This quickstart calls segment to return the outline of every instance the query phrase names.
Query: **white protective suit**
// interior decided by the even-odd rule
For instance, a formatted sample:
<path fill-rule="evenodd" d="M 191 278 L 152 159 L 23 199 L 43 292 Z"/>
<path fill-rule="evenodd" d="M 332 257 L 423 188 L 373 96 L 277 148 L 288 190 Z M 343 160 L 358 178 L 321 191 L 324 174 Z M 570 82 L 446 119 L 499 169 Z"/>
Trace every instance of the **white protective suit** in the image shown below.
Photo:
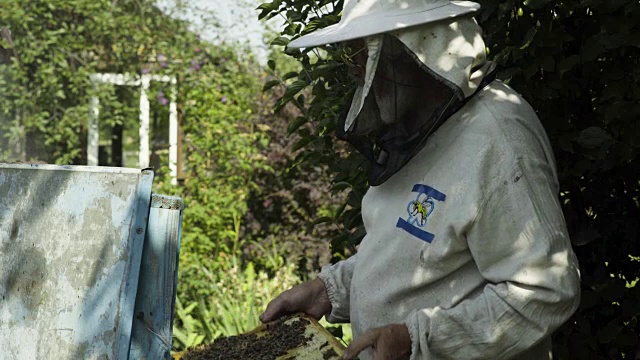
<path fill-rule="evenodd" d="M 558 198 L 559 189 L 552 149 L 536 114 L 523 98 L 504 83 L 496 80 L 481 90 L 436 130 L 412 159 L 381 185 L 370 187 L 362 202 L 362 215 L 367 234 L 353 257 L 322 269 L 319 277 L 325 283 L 332 306 L 328 322 L 352 322 L 354 339 L 369 329 L 395 323 L 407 324 L 412 342 L 411 360 L 461 359 L 551 359 L 551 334 L 573 314 L 579 303 L 579 269 L 568 235 Z M 492 65 L 485 60 L 485 46 L 479 28 L 472 18 L 444 21 L 391 33 L 409 48 L 423 64 L 466 97 L 471 96 Z M 361 360 L 371 359 L 372 350 L 368 349 L 359 356 Z"/>

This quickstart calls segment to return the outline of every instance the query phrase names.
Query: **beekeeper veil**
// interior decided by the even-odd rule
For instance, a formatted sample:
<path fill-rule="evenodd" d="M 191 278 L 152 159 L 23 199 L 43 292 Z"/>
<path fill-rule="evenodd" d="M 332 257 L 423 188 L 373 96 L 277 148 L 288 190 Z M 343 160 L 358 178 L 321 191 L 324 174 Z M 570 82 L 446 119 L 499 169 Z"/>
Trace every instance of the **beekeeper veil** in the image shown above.
<path fill-rule="evenodd" d="M 456 112 L 479 90 L 493 79 L 494 65 L 486 60 L 485 47 L 480 28 L 473 18 L 466 16 L 480 8 L 476 3 L 424 0 L 351 0 L 345 6 L 341 23 L 297 39 L 299 44 L 316 44 L 329 43 L 328 38 L 346 41 L 356 38 L 363 38 L 363 50 L 367 54 L 364 77 L 339 120 L 338 136 L 349 142 L 371 161 L 370 185 L 375 186 L 381 184 L 398 171 L 422 148 L 431 134 L 452 115 Z"/>

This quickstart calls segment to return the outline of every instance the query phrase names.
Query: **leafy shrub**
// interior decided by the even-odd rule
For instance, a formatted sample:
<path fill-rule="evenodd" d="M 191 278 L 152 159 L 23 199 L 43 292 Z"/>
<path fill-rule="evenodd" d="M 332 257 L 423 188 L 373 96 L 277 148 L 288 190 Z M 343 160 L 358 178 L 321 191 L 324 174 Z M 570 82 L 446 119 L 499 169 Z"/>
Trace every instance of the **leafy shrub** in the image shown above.
<path fill-rule="evenodd" d="M 23 160 L 35 159 L 62 164 L 86 164 L 86 152 L 82 151 L 86 144 L 87 117 L 91 95 L 99 95 L 101 102 L 101 119 L 112 126 L 138 123 L 138 117 L 129 111 L 137 95 L 132 90 L 115 97 L 114 87 L 95 86 L 89 79 L 92 73 L 131 73 L 152 72 L 159 75 L 179 75 L 193 71 L 191 63 L 199 54 L 194 51 L 202 43 L 184 22 L 172 18 L 161 12 L 151 0 L 129 1 L 54 0 L 43 2 L 0 0 L 0 27 L 5 28 L 0 39 L 0 139 L 0 158 L 8 160 Z"/>
<path fill-rule="evenodd" d="M 301 67 L 299 71 L 284 73 L 266 84 L 265 88 L 283 88 L 282 95 L 276 104 L 275 111 L 280 111 L 290 104 L 299 109 L 300 114 L 290 121 L 287 129 L 289 133 L 295 133 L 299 138 L 292 148 L 299 151 L 294 161 L 297 166 L 325 166 L 331 175 L 333 195 L 345 192 L 342 198 L 341 203 L 331 214 L 333 218 L 330 222 L 338 226 L 330 240 L 333 260 L 337 260 L 355 251 L 355 247 L 364 236 L 360 213 L 360 200 L 367 189 L 366 176 L 368 165 L 364 157 L 356 152 L 348 152 L 345 144 L 335 140 L 336 119 L 355 85 L 349 76 L 347 67 L 342 60 L 344 53 L 341 45 L 328 45 L 320 48 L 300 50 L 284 48 L 284 53 L 297 60 Z M 343 1 L 301 1 L 287 2 L 278 0 L 258 6 L 262 11 L 259 18 L 271 18 L 280 14 L 287 17 L 287 25 L 279 36 L 272 41 L 272 45 L 285 47 L 291 38 L 337 22 Z M 329 220 L 318 217 L 317 222 Z"/>
<path fill-rule="evenodd" d="M 199 71 L 183 78 L 181 89 L 181 98 L 186 100 L 183 110 L 183 123 L 186 160 L 186 178 L 180 186 L 174 187 L 167 182 L 157 182 L 157 188 L 162 191 L 179 195 L 183 198 L 185 205 L 178 291 L 182 300 L 186 303 L 211 296 L 210 279 L 205 276 L 202 269 L 217 273 L 221 265 L 219 261 L 223 256 L 236 253 L 244 240 L 241 229 L 249 195 L 256 187 L 253 178 L 253 172 L 264 167 L 259 149 L 263 148 L 268 140 L 261 129 L 263 125 L 256 122 L 256 100 L 260 95 L 260 74 L 251 68 L 253 64 L 248 61 L 244 63 L 238 61 L 235 52 L 218 48 L 216 56 L 202 66 Z"/>
<path fill-rule="evenodd" d="M 295 274 L 295 264 L 285 264 L 281 257 L 271 259 L 272 264 L 279 266 L 272 269 L 272 276 L 263 270 L 257 272 L 252 262 L 248 262 L 244 269 L 240 266 L 241 260 L 237 254 L 224 255 L 218 262 L 220 267 L 214 271 L 202 268 L 210 282 L 210 294 L 190 303 L 185 308 L 180 301 L 176 308 L 176 317 L 174 327 L 174 350 L 179 351 L 204 343 L 210 343 L 220 336 L 232 336 L 252 330 L 260 324 L 258 317 L 266 307 L 269 301 L 285 290 L 297 284 L 299 280 Z"/>
<path fill-rule="evenodd" d="M 300 140 L 300 136 L 288 132 L 289 120 L 301 116 L 300 109 L 290 104 L 277 114 L 273 112 L 273 99 L 282 95 L 282 88 L 277 88 L 267 93 L 270 97 L 260 122 L 269 126 L 266 134 L 269 138 L 269 145 L 261 151 L 265 159 L 265 168 L 257 169 L 254 175 L 257 190 L 252 191 L 248 204 L 248 211 L 245 217 L 245 233 L 258 244 L 270 248 L 274 246 L 291 262 L 299 263 L 300 276 L 305 277 L 307 272 L 314 272 L 329 261 L 331 257 L 328 240 L 338 234 L 338 227 L 332 221 L 344 198 L 342 193 L 330 194 L 331 181 L 330 172 L 326 164 L 312 164 L 308 162 L 301 162 L 296 153 L 296 145 Z M 286 68 L 287 63 L 272 61 L 271 79 L 281 78 L 283 72 L 280 68 Z M 246 249 L 246 255 L 252 258 L 261 257 L 260 247 L 253 245 Z M 319 225 L 317 218 L 324 222 Z"/>

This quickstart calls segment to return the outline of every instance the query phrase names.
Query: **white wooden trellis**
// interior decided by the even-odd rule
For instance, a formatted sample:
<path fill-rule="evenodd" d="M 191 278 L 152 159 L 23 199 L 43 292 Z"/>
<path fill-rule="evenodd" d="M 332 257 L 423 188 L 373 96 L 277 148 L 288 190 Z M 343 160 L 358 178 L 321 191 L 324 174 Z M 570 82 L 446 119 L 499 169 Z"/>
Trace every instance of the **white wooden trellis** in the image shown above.
<path fill-rule="evenodd" d="M 177 82 L 175 77 L 147 74 L 139 76 L 133 76 L 129 74 L 116 74 L 104 73 L 102 74 L 91 74 L 91 80 L 93 84 L 104 83 L 122 86 L 140 86 L 141 90 L 140 97 L 140 126 L 139 133 L 140 139 L 139 162 L 140 168 L 147 168 L 149 165 L 150 154 L 149 135 L 150 109 L 149 100 L 147 94 L 151 81 L 157 81 L 171 84 L 170 96 L 169 121 L 170 126 L 169 133 L 169 166 L 172 185 L 177 183 L 178 141 L 178 123 L 176 97 L 176 86 Z M 88 127 L 87 165 L 92 166 L 98 166 L 99 142 L 99 98 L 96 96 L 92 96 L 90 102 L 89 122 Z"/>

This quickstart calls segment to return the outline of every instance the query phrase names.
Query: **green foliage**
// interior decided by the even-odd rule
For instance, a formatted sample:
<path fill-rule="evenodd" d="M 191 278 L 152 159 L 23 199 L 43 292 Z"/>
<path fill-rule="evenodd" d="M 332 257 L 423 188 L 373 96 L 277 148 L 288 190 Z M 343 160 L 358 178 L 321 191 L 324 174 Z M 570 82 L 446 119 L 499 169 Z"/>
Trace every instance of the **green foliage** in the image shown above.
<path fill-rule="evenodd" d="M 118 97 L 106 87 L 94 87 L 89 76 L 95 72 L 138 73 L 144 70 L 156 73 L 177 75 L 191 71 L 188 65 L 197 55 L 193 50 L 199 42 L 195 34 L 189 31 L 186 24 L 168 17 L 160 12 L 152 1 L 98 1 L 78 0 L 66 1 L 56 0 L 43 2 L 0 0 L 0 26 L 6 27 L 11 36 L 4 36 L 0 42 L 0 51 L 3 55 L 0 64 L 1 113 L 0 132 L 0 158 L 27 160 L 33 158 L 63 164 L 79 164 L 86 163 L 82 147 L 84 143 L 89 109 L 89 100 L 92 95 L 100 95 L 102 106 L 101 116 L 110 125 L 123 125 L 125 120 L 138 121 L 127 112 L 136 96 L 124 94 Z"/>
<path fill-rule="evenodd" d="M 261 95 L 260 82 L 267 82 L 275 70 L 269 69 L 266 80 L 240 62 L 220 62 L 219 73 L 202 79 L 206 84 L 197 85 L 197 80 L 183 81 L 200 92 L 188 93 L 185 98 L 199 100 L 187 102 L 184 109 L 184 125 L 188 155 L 187 180 L 179 187 L 170 187 L 166 181 L 158 186 L 164 192 L 175 192 L 185 199 L 184 229 L 178 294 L 180 299 L 192 309 L 191 313 L 177 312 L 175 350 L 185 349 L 198 343 L 211 343 L 216 337 L 233 335 L 251 330 L 258 325 L 258 317 L 269 301 L 307 276 L 307 271 L 317 270 L 320 263 L 328 261 L 325 238 L 335 230 L 330 226 L 313 229 L 307 227 L 313 218 L 332 212 L 337 206 L 339 198 L 330 198 L 324 195 L 329 183 L 326 169 L 297 164 L 290 150 L 296 140 L 287 136 L 287 119 L 296 115 L 298 110 L 290 106 L 280 115 L 274 115 L 271 106 L 274 94 Z M 273 68 L 295 71 L 295 65 L 276 54 L 270 60 Z M 344 329 L 345 338 L 349 340 L 350 326 L 338 326 Z M 200 73 L 207 73 L 204 65 Z M 298 259 L 303 259 L 299 268 Z"/>
<path fill-rule="evenodd" d="M 259 151 L 268 141 L 264 134 L 262 124 L 257 123 L 257 102 L 260 94 L 261 78 L 251 61 L 239 62 L 235 53 L 221 47 L 203 63 L 199 71 L 186 74 L 181 78 L 180 97 L 185 100 L 182 110 L 185 152 L 186 158 L 184 171 L 187 177 L 179 187 L 171 186 L 168 180 L 156 182 L 158 191 L 180 195 L 185 203 L 178 292 L 183 302 L 188 303 L 212 296 L 211 279 L 206 273 L 218 274 L 222 269 L 221 259 L 239 251 L 243 242 L 242 225 L 249 194 L 258 190 L 253 179 L 253 173 L 264 168 L 262 156 Z M 208 54 L 213 53 L 214 49 L 203 49 Z"/>
<path fill-rule="evenodd" d="M 312 167 L 325 166 L 331 175 L 334 186 L 331 190 L 335 195 L 342 196 L 341 207 L 339 203 L 330 210 L 311 219 L 309 223 L 320 217 L 324 217 L 319 223 L 327 223 L 327 214 L 332 220 L 328 222 L 336 226 L 336 230 L 332 233 L 331 242 L 334 259 L 342 258 L 347 254 L 355 251 L 355 246 L 364 236 L 360 213 L 360 201 L 367 188 L 365 177 L 368 165 L 363 157 L 357 153 L 348 153 L 346 145 L 335 140 L 336 119 L 355 85 L 350 79 L 347 67 L 342 60 L 344 56 L 344 48 L 339 45 L 329 45 L 320 48 L 301 50 L 284 48 L 284 53 L 299 61 L 300 69 L 295 71 L 275 71 L 276 77 L 267 87 L 282 87 L 284 92 L 275 105 L 275 111 L 280 111 L 287 106 L 294 106 L 300 112 L 289 124 L 287 131 L 296 134 L 298 140 L 292 147 L 292 151 L 299 151 L 293 162 L 298 166 L 307 166 Z M 282 32 L 271 44 L 284 45 L 292 38 L 316 29 L 338 22 L 343 1 L 302 1 L 286 2 L 277 0 L 270 3 L 262 4 L 260 18 L 271 18 L 280 14 L 286 17 L 287 25 Z"/>
<path fill-rule="evenodd" d="M 249 257 L 256 258 L 263 257 L 265 247 L 287 256 L 289 262 L 299 263 L 300 277 L 306 277 L 306 272 L 314 272 L 330 260 L 330 254 L 327 239 L 337 236 L 338 228 L 331 220 L 343 201 L 344 194 L 330 195 L 330 174 L 326 165 L 299 161 L 295 153 L 295 146 L 300 140 L 299 135 L 289 136 L 288 129 L 288 119 L 300 118 L 300 110 L 289 104 L 278 114 L 274 114 L 269 106 L 261 114 L 261 122 L 269 126 L 266 134 L 270 138 L 269 146 L 262 151 L 266 167 L 255 172 L 254 177 L 259 191 L 253 191 L 248 203 L 249 210 L 245 218 L 245 234 L 257 243 L 245 249 Z M 288 72 L 296 70 L 291 68 L 287 69 L 287 64 L 278 61 L 267 79 L 277 78 L 281 68 Z M 318 226 L 310 226 L 316 218 L 328 218 L 330 221 Z M 282 89 L 279 87 L 268 93 L 277 96 L 282 94 Z"/>
<path fill-rule="evenodd" d="M 268 302 L 283 291 L 297 284 L 299 280 L 295 274 L 295 264 L 286 264 L 281 256 L 271 257 L 268 262 L 270 275 L 266 270 L 256 270 L 252 262 L 248 262 L 243 269 L 240 258 L 241 252 L 237 251 L 233 254 L 225 254 L 218 259 L 218 269 L 211 271 L 206 268 L 202 269 L 208 279 L 210 294 L 190 303 L 185 309 L 180 302 L 176 307 L 176 322 L 174 326 L 174 350 L 179 351 L 204 343 L 210 343 L 218 337 L 235 335 L 249 331 L 258 326 L 259 322 L 258 316 L 262 313 Z"/>
<path fill-rule="evenodd" d="M 202 344 L 206 336 L 202 335 L 206 323 L 201 320 L 197 320 L 193 315 L 194 310 L 199 305 L 195 301 L 185 308 L 182 303 L 179 297 L 176 300 L 175 314 L 176 320 L 178 323 L 174 324 L 173 333 L 173 347 L 179 351 L 183 349 L 191 348 Z"/>
<path fill-rule="evenodd" d="M 557 159 L 563 209 L 581 265 L 583 292 L 581 306 L 575 316 L 556 334 L 554 351 L 557 358 L 611 359 L 636 357 L 640 347 L 639 303 L 640 289 L 632 285 L 640 276 L 640 265 L 632 259 L 640 254 L 640 202 L 640 173 L 637 136 L 640 118 L 640 43 L 637 35 L 640 31 L 640 3 L 628 0 L 611 1 L 591 0 L 566 2 L 550 0 L 481 0 L 483 9 L 477 18 L 484 29 L 488 54 L 499 66 L 499 76 L 524 95 L 538 113 L 553 143 Z M 300 137 L 298 161 L 326 165 L 334 175 L 334 189 L 349 191 L 343 210 L 335 213 L 334 222 L 342 225 L 342 233 L 331 242 L 336 255 L 348 252 L 364 235 L 358 206 L 366 189 L 364 160 L 356 154 L 347 155 L 333 140 L 337 114 L 353 87 L 342 64 L 340 44 L 302 51 L 284 48 L 284 52 L 298 61 L 303 68 L 298 72 L 281 76 L 267 87 L 286 87 L 277 105 L 278 110 L 290 103 L 299 108 L 301 115 L 290 121 L 289 130 Z M 274 0 L 260 6 L 260 18 L 285 17 L 288 25 L 272 43 L 280 46 L 301 35 L 338 22 L 344 1 Z M 311 95 L 311 101 L 305 101 L 301 94 Z"/>

